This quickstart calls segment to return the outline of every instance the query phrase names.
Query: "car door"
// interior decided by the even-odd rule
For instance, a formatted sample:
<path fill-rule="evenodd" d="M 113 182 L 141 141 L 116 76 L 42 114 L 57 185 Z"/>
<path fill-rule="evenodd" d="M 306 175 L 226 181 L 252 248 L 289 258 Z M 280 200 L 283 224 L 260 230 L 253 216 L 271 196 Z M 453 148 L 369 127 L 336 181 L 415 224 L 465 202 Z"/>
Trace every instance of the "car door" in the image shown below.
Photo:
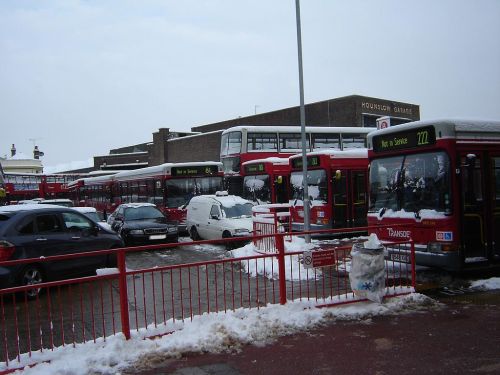
<path fill-rule="evenodd" d="M 220 239 L 222 236 L 222 232 L 221 228 L 220 221 L 222 217 L 219 205 L 213 204 L 211 207 L 209 216 L 207 222 L 207 239 Z"/>
<path fill-rule="evenodd" d="M 29 217 L 22 223 L 19 232 L 23 237 L 23 242 L 27 257 L 46 257 L 67 254 L 71 246 L 68 235 L 61 221 L 61 219 L 57 213 L 40 213 Z M 53 278 L 67 272 L 67 261 L 54 261 L 41 263 L 46 272 L 48 278 Z"/>
<path fill-rule="evenodd" d="M 69 250 L 70 253 L 83 253 L 91 251 L 103 250 L 108 248 L 108 240 L 101 235 L 99 235 L 99 228 L 94 222 L 77 212 L 63 212 L 61 215 L 65 228 L 68 234 L 68 239 L 71 244 Z M 105 264 L 106 256 L 101 255 L 94 257 L 85 257 L 73 259 L 73 262 L 79 265 L 73 270 L 77 273 L 91 271 L 97 267 Z"/>

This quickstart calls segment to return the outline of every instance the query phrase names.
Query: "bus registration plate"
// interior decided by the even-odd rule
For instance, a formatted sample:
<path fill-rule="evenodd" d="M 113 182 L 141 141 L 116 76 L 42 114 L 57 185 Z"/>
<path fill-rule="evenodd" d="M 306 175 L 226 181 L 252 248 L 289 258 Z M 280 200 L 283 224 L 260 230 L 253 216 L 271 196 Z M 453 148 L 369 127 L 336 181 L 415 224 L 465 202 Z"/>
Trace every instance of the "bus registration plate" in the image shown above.
<path fill-rule="evenodd" d="M 164 239 L 166 238 L 166 234 L 162 234 L 158 235 L 150 235 L 149 238 L 151 240 L 157 240 Z"/>
<path fill-rule="evenodd" d="M 394 254 L 390 254 L 390 259 L 393 261 L 405 263 L 410 263 L 410 255 L 405 254 L 393 253 Z"/>

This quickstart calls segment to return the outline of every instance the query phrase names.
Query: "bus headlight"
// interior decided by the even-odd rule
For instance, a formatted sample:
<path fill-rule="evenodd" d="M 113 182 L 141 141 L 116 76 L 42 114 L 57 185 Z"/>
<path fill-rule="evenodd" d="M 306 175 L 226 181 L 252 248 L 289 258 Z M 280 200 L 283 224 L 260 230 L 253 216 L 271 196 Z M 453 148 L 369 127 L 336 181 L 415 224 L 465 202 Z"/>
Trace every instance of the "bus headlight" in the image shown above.
<path fill-rule="evenodd" d="M 447 253 L 451 252 L 456 251 L 458 250 L 457 246 L 451 243 L 442 243 L 432 242 L 427 245 L 427 251 L 433 253 Z"/>
<path fill-rule="evenodd" d="M 432 253 L 441 252 L 442 248 L 440 243 L 432 242 L 427 245 L 427 251 Z"/>

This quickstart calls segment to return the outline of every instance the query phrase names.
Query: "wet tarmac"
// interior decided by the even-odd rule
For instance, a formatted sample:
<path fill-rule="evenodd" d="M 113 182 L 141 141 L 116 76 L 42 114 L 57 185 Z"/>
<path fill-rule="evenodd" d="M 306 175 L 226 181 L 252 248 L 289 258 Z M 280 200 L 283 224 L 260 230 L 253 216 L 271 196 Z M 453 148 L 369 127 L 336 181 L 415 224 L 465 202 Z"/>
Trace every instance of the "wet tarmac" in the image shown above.
<path fill-rule="evenodd" d="M 159 375 L 164 374 L 188 375 L 257 374 L 377 374 L 381 375 L 420 374 L 500 374 L 500 291 L 486 292 L 474 292 L 447 295 L 437 292 L 436 298 L 440 303 L 439 307 L 407 314 L 391 316 L 382 316 L 360 322 L 334 322 L 303 333 L 277 338 L 273 344 L 262 347 L 248 345 L 239 352 L 200 355 L 196 354 L 176 358 L 156 359 L 150 362 L 144 361 L 121 374 Z"/>

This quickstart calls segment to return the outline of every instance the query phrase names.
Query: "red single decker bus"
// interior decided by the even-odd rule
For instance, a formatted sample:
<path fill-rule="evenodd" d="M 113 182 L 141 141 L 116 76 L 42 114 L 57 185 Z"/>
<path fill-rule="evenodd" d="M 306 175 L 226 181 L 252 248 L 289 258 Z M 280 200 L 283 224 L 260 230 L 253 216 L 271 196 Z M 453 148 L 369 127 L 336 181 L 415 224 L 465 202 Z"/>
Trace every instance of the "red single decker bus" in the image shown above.
<path fill-rule="evenodd" d="M 452 271 L 458 271 L 471 267 L 484 267 L 500 260 L 500 121 L 439 120 L 413 122 L 373 132 L 368 137 L 370 165 L 369 181 L 370 185 L 368 223 L 372 226 L 384 226 L 374 231 L 381 240 L 412 239 L 415 243 L 416 264 L 437 267 Z M 410 252 L 406 254 L 387 254 L 393 261 L 410 262 Z"/>
<path fill-rule="evenodd" d="M 341 151 L 337 150 L 328 150 L 307 153 L 307 176 L 308 192 L 310 200 L 310 230 L 362 227 L 366 225 L 367 204 L 368 198 L 367 190 L 368 186 L 368 159 L 367 148 Z M 296 231 L 302 231 L 304 227 L 303 188 L 302 155 L 295 155 L 289 158 L 291 170 L 290 183 L 292 194 L 290 202 L 292 217 L 292 229 Z M 359 233 L 366 233 L 365 229 Z M 350 232 L 353 236 L 357 232 Z"/>
<path fill-rule="evenodd" d="M 116 207 L 116 205 L 112 198 L 111 192 L 113 184 L 113 174 L 107 174 L 109 175 L 104 175 L 92 177 L 82 178 L 69 183 L 68 188 L 75 206 L 88 206 L 96 208 L 96 210 L 105 214 L 104 216 L 109 213 L 113 212 Z"/>
<path fill-rule="evenodd" d="M 243 163 L 242 176 L 243 174 L 243 197 L 248 200 L 254 201 L 258 204 L 285 203 L 289 203 L 289 186 L 290 168 L 288 158 L 283 158 L 271 157 L 264 159 L 259 159 Z"/>
<path fill-rule="evenodd" d="M 213 194 L 217 191 L 222 190 L 223 182 L 222 164 L 218 162 L 194 162 L 190 163 L 170 163 L 128 171 L 123 171 L 111 176 L 103 176 L 76 181 L 72 186 L 81 205 L 88 205 L 110 214 L 120 203 L 127 203 L 146 202 L 156 204 L 166 215 L 168 219 L 179 223 L 179 231 L 185 231 L 185 220 L 186 212 L 185 207 L 193 195 Z"/>

